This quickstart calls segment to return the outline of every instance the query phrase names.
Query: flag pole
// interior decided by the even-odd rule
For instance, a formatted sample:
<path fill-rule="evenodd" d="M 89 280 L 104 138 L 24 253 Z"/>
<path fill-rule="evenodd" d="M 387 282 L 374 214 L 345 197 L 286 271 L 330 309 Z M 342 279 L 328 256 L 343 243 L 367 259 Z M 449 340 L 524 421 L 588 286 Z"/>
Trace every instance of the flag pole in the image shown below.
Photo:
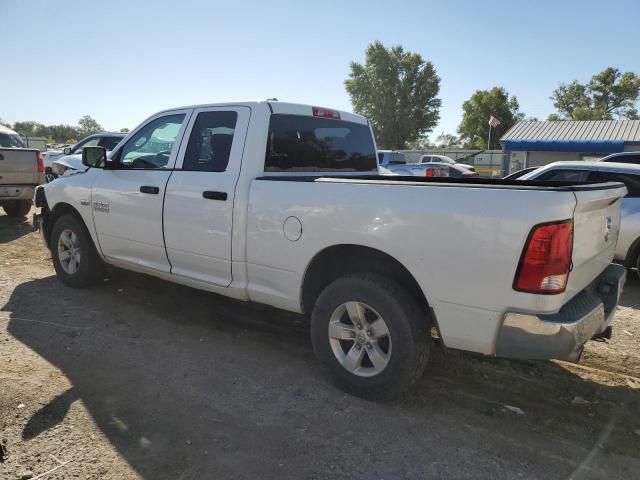
<path fill-rule="evenodd" d="M 491 122 L 489 122 L 489 126 L 488 143 L 487 150 L 490 150 L 491 132 L 492 128 Z"/>

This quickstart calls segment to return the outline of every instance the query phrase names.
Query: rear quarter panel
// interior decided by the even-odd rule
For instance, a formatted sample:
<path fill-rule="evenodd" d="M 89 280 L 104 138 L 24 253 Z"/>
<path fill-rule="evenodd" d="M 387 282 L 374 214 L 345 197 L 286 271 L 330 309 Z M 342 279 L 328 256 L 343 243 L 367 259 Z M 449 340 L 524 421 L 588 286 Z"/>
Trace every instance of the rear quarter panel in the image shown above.
<path fill-rule="evenodd" d="M 534 224 L 571 218 L 575 205 L 575 198 L 571 192 L 477 188 L 454 186 L 301 182 L 255 180 L 251 186 L 247 224 L 247 266 L 249 296 L 254 300 L 300 312 L 300 290 L 306 268 L 316 254 L 333 245 L 352 244 L 375 248 L 389 254 L 405 266 L 417 280 L 436 315 L 445 343 L 451 347 L 487 353 L 493 353 L 495 336 L 505 310 L 514 309 L 548 312 L 557 311 L 564 302 L 562 295 L 544 297 L 516 292 L 511 287 L 526 237 Z M 296 217 L 302 223 L 302 235 L 298 241 L 287 240 L 282 227 L 287 217 Z"/>

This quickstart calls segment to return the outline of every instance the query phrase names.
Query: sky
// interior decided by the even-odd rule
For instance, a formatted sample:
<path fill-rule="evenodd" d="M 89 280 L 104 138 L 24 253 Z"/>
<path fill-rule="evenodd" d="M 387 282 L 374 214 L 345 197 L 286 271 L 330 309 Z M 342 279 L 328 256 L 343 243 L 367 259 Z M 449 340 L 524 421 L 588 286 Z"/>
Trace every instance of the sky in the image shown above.
<path fill-rule="evenodd" d="M 288 1 L 138 0 L 93 2 L 85 0 L 0 0 L 3 58 L 0 64 L 0 118 L 9 122 L 31 120 L 46 124 L 65 123 L 75 125 L 82 115 L 89 114 L 108 130 L 131 128 L 161 109 L 193 104 L 273 98 L 352 111 L 350 100 L 344 86 L 352 61 L 363 63 L 366 46 L 377 39 L 388 47 L 398 44 L 432 62 L 441 80 L 441 120 L 431 135 L 432 139 L 442 132 L 455 133 L 461 120 L 462 104 L 477 90 L 501 86 L 518 98 L 523 113 L 543 119 L 554 110 L 549 97 L 558 84 L 576 79 L 586 83 L 592 75 L 609 66 L 640 73 L 639 0 L 443 1 L 401 1 L 356 0 Z"/>

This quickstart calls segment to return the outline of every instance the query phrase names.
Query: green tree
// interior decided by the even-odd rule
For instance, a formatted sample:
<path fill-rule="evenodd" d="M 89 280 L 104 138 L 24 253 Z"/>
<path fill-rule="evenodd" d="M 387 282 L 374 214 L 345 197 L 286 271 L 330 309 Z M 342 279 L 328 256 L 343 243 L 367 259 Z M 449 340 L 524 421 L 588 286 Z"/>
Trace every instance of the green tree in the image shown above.
<path fill-rule="evenodd" d="M 85 115 L 78 121 L 79 133 L 84 136 L 85 136 L 97 133 L 103 130 L 102 126 L 94 119 L 90 115 Z"/>
<path fill-rule="evenodd" d="M 433 148 L 435 145 L 431 141 L 428 135 L 424 135 L 413 141 L 407 143 L 407 149 L 412 150 L 427 150 Z"/>
<path fill-rule="evenodd" d="M 557 113 L 549 116 L 549 120 L 592 120 L 625 119 L 638 119 L 636 104 L 640 95 L 640 77 L 632 72 L 621 72 L 616 68 L 610 67 L 597 74 L 593 75 L 588 84 L 582 84 L 575 80 L 568 84 L 562 84 L 555 90 L 550 98 L 554 103 Z"/>
<path fill-rule="evenodd" d="M 468 101 L 463 102 L 463 116 L 462 121 L 458 128 L 461 140 L 466 148 L 473 148 L 482 149 L 487 148 L 487 144 L 489 129 L 488 123 L 490 116 L 496 117 L 500 122 L 499 126 L 492 128 L 490 149 L 500 149 L 499 138 L 517 122 L 524 118 L 524 113 L 519 112 L 519 105 L 516 97 L 510 95 L 503 87 L 495 87 L 490 90 L 477 90 Z"/>
<path fill-rule="evenodd" d="M 365 65 L 354 62 L 350 64 L 351 72 L 345 84 L 355 111 L 370 118 L 379 145 L 386 148 L 397 149 L 405 148 L 408 144 L 416 141 L 432 130 L 438 121 L 441 101 L 437 96 L 440 88 L 440 80 L 432 63 L 424 60 L 420 54 L 405 51 L 401 46 L 395 46 L 390 49 L 385 48 L 381 42 L 377 41 L 367 47 Z"/>
<path fill-rule="evenodd" d="M 130 131 L 130 129 L 125 127 L 118 130 L 122 133 L 129 133 Z"/>
<path fill-rule="evenodd" d="M 460 138 L 453 134 L 443 132 L 436 138 L 436 145 L 440 148 L 459 148 L 461 145 Z"/>
<path fill-rule="evenodd" d="M 27 136 L 37 136 L 41 133 L 45 126 L 37 122 L 31 121 L 24 121 L 22 122 L 15 122 L 14 125 L 13 130 L 22 135 Z"/>

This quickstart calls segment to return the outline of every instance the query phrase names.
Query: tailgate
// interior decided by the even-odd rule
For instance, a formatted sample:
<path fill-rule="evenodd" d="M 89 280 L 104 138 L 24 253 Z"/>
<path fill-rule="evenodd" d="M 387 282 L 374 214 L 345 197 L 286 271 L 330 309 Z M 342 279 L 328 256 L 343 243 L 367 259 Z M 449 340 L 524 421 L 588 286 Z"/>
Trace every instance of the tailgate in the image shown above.
<path fill-rule="evenodd" d="M 39 178 L 37 163 L 37 150 L 31 149 L 17 149 L 5 148 L 0 150 L 0 185 L 38 184 Z"/>
<path fill-rule="evenodd" d="M 574 237 L 572 263 L 573 267 L 570 274 L 567 289 L 568 296 L 572 297 L 582 290 L 608 266 L 613 259 L 616 243 L 618 238 L 620 223 L 621 199 L 626 195 L 627 191 L 623 185 L 618 183 L 608 183 L 596 186 L 590 186 L 573 192 L 576 198 L 576 205 L 574 213 Z"/>

